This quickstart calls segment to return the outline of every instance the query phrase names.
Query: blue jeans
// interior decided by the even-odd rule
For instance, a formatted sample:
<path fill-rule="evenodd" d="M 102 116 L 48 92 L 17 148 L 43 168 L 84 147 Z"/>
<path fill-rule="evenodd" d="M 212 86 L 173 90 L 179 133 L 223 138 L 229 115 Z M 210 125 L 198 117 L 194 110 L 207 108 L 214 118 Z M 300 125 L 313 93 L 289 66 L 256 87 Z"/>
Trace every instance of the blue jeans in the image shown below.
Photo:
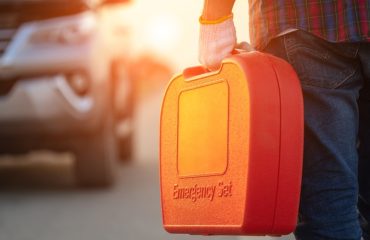
<path fill-rule="evenodd" d="M 370 206 L 370 43 L 330 43 L 303 31 L 297 31 L 274 39 L 264 51 L 270 53 L 286 60 L 294 67 L 301 81 L 304 98 L 305 121 L 304 158 L 299 220 L 295 233 L 296 238 L 304 240 L 354 239 L 359 240 L 362 234 L 365 240 L 369 240 Z"/>

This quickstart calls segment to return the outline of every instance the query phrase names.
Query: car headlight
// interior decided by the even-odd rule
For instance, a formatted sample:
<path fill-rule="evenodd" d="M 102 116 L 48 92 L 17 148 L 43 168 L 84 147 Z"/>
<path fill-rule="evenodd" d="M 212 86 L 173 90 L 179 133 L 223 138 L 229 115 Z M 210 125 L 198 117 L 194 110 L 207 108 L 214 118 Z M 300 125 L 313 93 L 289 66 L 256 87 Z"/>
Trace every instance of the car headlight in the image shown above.
<path fill-rule="evenodd" d="M 30 38 L 30 42 L 34 44 L 56 43 L 59 44 L 77 44 L 83 42 L 91 35 L 94 30 L 95 26 L 95 20 L 90 17 L 78 19 L 78 21 L 65 23 L 65 24 L 49 24 L 55 26 L 44 26 L 38 29 L 33 33 L 31 34 Z"/>

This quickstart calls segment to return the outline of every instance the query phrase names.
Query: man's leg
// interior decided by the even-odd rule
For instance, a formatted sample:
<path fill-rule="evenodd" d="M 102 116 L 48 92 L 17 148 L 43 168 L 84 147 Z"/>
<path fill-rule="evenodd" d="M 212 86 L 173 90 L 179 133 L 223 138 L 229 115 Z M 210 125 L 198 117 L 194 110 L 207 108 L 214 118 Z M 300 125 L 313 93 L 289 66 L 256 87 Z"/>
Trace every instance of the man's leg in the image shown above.
<path fill-rule="evenodd" d="M 361 214 L 361 224 L 363 231 L 363 236 L 365 240 L 370 240 L 370 170 L 370 44 L 362 44 L 360 48 L 359 55 L 361 60 L 363 73 L 365 77 L 364 88 L 360 92 L 359 107 L 360 113 L 359 136 L 359 177 L 358 175 L 359 183 L 359 199 L 358 208 Z"/>
<path fill-rule="evenodd" d="M 301 81 L 304 98 L 305 121 L 304 156 L 302 187 L 300 207 L 300 220 L 295 233 L 297 239 L 307 240 L 326 239 L 360 239 L 361 233 L 358 219 L 357 206 L 358 189 L 357 182 L 357 164 L 358 160 L 356 147 L 358 127 L 358 109 L 357 102 L 360 89 L 362 85 L 362 77 L 357 58 L 358 45 L 352 44 L 335 44 L 327 42 L 302 31 L 297 31 L 276 39 L 267 47 L 266 51 L 285 59 L 294 67 Z"/>

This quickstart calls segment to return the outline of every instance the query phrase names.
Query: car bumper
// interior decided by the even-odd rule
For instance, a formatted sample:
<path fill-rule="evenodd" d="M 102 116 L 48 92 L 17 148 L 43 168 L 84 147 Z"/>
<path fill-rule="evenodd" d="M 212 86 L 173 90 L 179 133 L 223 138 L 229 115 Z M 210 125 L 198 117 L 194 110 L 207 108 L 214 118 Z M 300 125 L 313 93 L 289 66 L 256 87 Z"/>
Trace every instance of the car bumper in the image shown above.
<path fill-rule="evenodd" d="M 97 127 L 101 118 L 102 106 L 100 97 L 92 91 L 84 96 L 80 96 L 74 92 L 64 75 L 59 74 L 57 75 L 47 76 L 28 79 L 24 79 L 17 81 L 8 94 L 0 97 L 0 140 L 9 136 L 26 135 L 56 135 L 71 134 L 83 131 L 90 131 Z"/>

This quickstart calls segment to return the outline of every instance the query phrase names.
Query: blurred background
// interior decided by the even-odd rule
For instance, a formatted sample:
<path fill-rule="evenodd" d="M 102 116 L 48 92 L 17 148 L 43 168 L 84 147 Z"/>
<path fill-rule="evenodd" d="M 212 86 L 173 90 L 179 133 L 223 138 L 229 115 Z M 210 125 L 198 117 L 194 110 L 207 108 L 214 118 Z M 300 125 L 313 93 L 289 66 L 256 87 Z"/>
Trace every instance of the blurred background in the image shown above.
<path fill-rule="evenodd" d="M 0 0 L 0 236 L 0 240 L 95 239 L 269 239 L 272 237 L 205 237 L 168 234 L 163 230 L 159 194 L 158 158 L 159 122 L 160 107 L 165 88 L 172 75 L 188 66 L 197 65 L 198 21 L 203 2 L 199 0 L 175 1 L 157 0 Z M 234 14 L 239 41 L 248 41 L 248 8 L 246 0 L 241 0 L 236 3 Z M 290 236 L 283 239 L 294 239 Z"/>

